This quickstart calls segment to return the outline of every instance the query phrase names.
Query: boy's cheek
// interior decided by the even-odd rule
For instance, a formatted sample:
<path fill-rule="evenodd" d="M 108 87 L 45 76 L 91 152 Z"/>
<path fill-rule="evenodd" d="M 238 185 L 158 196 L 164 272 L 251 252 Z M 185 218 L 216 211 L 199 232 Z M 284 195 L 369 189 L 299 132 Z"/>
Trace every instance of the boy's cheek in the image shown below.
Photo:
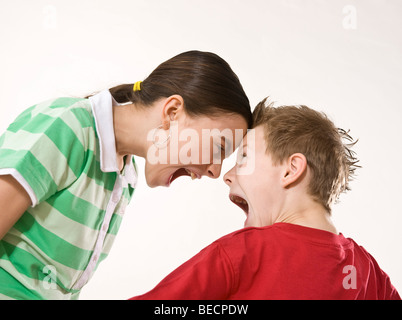
<path fill-rule="evenodd" d="M 250 156 L 248 156 L 246 160 L 241 163 L 236 165 L 236 175 L 237 175 L 239 179 L 245 177 L 243 178 L 249 179 L 253 179 L 258 176 L 259 172 L 261 172 L 260 167 L 259 169 L 259 164 L 254 157 Z"/>

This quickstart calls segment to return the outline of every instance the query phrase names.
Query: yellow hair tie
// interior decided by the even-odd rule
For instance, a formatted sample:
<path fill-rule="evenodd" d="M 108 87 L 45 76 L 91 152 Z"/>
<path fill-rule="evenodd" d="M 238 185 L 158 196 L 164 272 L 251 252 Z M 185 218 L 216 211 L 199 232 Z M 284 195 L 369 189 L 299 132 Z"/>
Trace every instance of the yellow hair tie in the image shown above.
<path fill-rule="evenodd" d="M 141 89 L 141 85 L 142 81 L 139 81 L 135 82 L 135 83 L 133 87 L 133 91 L 135 92 L 136 91 L 140 91 Z"/>

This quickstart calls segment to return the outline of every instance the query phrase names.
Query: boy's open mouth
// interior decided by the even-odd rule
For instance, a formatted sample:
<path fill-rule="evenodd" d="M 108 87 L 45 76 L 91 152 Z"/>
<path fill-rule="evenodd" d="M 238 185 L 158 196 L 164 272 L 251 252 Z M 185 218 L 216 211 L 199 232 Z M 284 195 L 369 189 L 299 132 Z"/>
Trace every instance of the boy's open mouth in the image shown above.
<path fill-rule="evenodd" d="M 230 200 L 238 206 L 244 211 L 247 216 L 249 211 L 249 206 L 246 200 L 239 196 L 234 194 L 230 194 L 229 196 Z"/>
<path fill-rule="evenodd" d="M 193 180 L 200 177 L 195 173 L 189 170 L 184 168 L 181 168 L 177 170 L 169 177 L 168 184 L 169 186 L 173 181 L 181 176 L 191 176 L 192 180 Z"/>

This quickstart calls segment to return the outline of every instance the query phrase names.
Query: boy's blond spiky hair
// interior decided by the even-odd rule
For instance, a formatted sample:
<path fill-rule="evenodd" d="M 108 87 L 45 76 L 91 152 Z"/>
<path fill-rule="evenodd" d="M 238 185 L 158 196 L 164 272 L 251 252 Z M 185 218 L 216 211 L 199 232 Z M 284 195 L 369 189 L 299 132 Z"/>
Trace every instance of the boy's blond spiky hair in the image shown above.
<path fill-rule="evenodd" d="M 313 199 L 323 205 L 330 214 L 332 203 L 336 201 L 341 193 L 350 189 L 349 182 L 353 176 L 359 160 L 355 156 L 355 152 L 350 149 L 358 142 L 353 140 L 348 131 L 335 127 L 333 123 L 324 113 L 316 111 L 304 105 L 296 106 L 287 106 L 273 107 L 273 103 L 266 104 L 267 98 L 257 105 L 253 113 L 253 127 L 264 126 L 267 149 L 275 164 L 279 164 L 295 153 L 301 153 L 305 156 L 312 175 L 308 190 Z"/>

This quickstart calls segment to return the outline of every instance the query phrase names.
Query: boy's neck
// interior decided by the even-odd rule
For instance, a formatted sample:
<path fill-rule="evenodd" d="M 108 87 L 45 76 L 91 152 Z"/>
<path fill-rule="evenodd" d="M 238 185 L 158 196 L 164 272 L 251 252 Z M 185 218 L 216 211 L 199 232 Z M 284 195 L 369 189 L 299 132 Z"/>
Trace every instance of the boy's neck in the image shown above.
<path fill-rule="evenodd" d="M 299 202 L 293 202 L 298 204 L 296 207 L 285 209 L 278 217 L 275 222 L 282 222 L 289 223 L 322 230 L 327 231 L 333 233 L 337 235 L 339 234 L 330 217 L 330 215 L 326 209 L 320 204 L 312 200 L 303 203 Z"/>

